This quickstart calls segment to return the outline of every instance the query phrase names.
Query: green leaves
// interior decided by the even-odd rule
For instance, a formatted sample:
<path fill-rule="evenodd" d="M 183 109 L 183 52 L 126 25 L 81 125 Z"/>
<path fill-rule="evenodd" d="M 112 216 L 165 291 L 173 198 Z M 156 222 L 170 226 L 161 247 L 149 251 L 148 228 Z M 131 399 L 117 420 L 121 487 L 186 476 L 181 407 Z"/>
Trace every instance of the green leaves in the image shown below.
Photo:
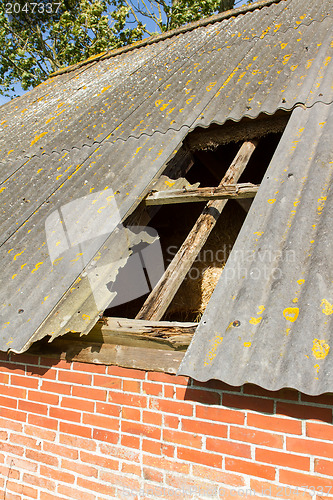
<path fill-rule="evenodd" d="M 11 13 L 5 11 L 6 3 L 0 3 L 0 94 L 13 96 L 13 85 L 19 81 L 25 90 L 42 82 L 53 72 L 63 67 L 77 63 L 101 52 L 126 45 L 142 39 L 145 35 L 168 30 L 210 15 L 218 11 L 223 3 L 229 8 L 234 4 L 234 0 L 87 0 L 58 0 L 57 2 L 49 0 L 36 0 L 36 4 L 25 0 L 15 0 L 15 5 L 20 5 L 19 12 Z M 37 4 L 37 8 L 31 8 Z"/>

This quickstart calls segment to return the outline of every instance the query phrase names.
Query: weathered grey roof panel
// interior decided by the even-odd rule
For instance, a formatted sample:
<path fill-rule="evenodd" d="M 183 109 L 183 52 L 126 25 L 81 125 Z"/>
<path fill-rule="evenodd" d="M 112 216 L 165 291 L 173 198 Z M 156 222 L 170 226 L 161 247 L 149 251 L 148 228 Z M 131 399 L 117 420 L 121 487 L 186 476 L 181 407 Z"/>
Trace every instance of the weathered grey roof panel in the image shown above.
<path fill-rule="evenodd" d="M 0 108 L 0 193 L 1 199 L 0 350 L 25 351 L 31 342 L 48 334 L 56 336 L 71 330 L 86 332 L 96 322 L 98 315 L 106 306 L 102 299 L 97 306 L 93 290 L 81 271 L 98 256 L 101 262 L 106 261 L 121 241 L 120 237 L 114 241 L 107 230 L 82 250 L 73 244 L 59 265 L 54 265 L 50 240 L 61 248 L 67 245 L 53 236 L 65 221 L 63 214 L 73 202 L 87 201 L 82 214 L 100 228 L 101 222 L 98 210 L 92 211 L 90 207 L 108 194 L 107 206 L 115 199 L 119 217 L 124 218 L 138 203 L 190 130 L 245 117 L 255 118 L 259 113 L 273 114 L 279 109 L 289 110 L 298 105 L 318 109 L 319 101 L 328 104 L 333 101 L 331 61 L 333 46 L 331 39 L 333 12 L 332 1 L 281 0 L 270 4 L 265 2 L 222 19 L 218 18 L 182 33 L 176 33 L 115 55 L 96 60 L 53 77 L 26 94 Z M 98 193 L 96 200 L 88 197 Z"/>
<path fill-rule="evenodd" d="M 333 340 L 333 232 L 331 221 L 333 216 L 333 146 L 332 142 L 333 122 L 333 105 L 318 103 L 308 110 L 298 108 L 294 110 L 223 272 L 179 371 L 201 381 L 217 379 L 233 385 L 241 385 L 247 382 L 254 383 L 270 390 L 292 387 L 308 394 L 317 394 L 333 390 L 332 350 Z"/>

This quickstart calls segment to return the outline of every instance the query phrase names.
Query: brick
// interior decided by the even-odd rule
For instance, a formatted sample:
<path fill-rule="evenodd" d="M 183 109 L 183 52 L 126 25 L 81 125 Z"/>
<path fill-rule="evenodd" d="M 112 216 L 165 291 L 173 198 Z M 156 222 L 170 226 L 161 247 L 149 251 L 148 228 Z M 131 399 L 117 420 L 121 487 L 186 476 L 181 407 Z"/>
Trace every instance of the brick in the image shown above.
<path fill-rule="evenodd" d="M 64 408 L 74 409 L 76 410 L 89 412 L 94 413 L 95 403 L 92 401 L 81 399 L 63 396 L 61 402 L 61 407 Z"/>
<path fill-rule="evenodd" d="M 25 425 L 25 429 L 24 427 L 25 434 L 33 436 L 39 439 L 47 440 L 50 441 L 54 441 L 56 436 L 56 434 L 54 431 L 45 429 L 46 428 L 42 428 L 39 426 L 29 425 Z"/>
<path fill-rule="evenodd" d="M 49 479 L 44 478 L 37 475 L 32 475 L 25 473 L 23 475 L 23 482 L 26 483 L 42 488 L 46 489 L 51 492 L 56 490 L 56 483 L 53 481 Z"/>
<path fill-rule="evenodd" d="M 17 432 L 21 432 L 23 428 L 22 424 L 15 421 L 11 420 L 8 418 L 1 418 L 0 416 L 0 427 L 3 428 L 9 429 Z M 1 413 L 1 408 L 0 410 L 0 415 Z"/>
<path fill-rule="evenodd" d="M 247 418 L 247 427 L 255 427 L 260 429 L 264 429 L 271 430 L 277 432 L 294 434 L 298 435 L 302 435 L 302 423 L 303 422 L 283 417 L 262 415 L 255 413 L 250 413 L 249 411 Z"/>
<path fill-rule="evenodd" d="M 250 384 L 245 384 L 243 388 L 243 393 L 249 395 L 260 396 L 268 398 L 277 399 L 287 400 L 298 401 L 299 392 L 293 389 L 285 388 L 275 391 L 270 391 L 258 386 Z"/>
<path fill-rule="evenodd" d="M 15 457 L 15 467 L 18 471 L 18 469 L 23 469 L 32 472 L 36 472 L 38 468 L 38 464 L 33 462 L 30 461 L 32 460 L 27 460 L 23 458 L 21 458 Z M 7 456 L 7 464 L 9 467 L 12 461 L 12 457 Z"/>
<path fill-rule="evenodd" d="M 114 444 L 118 442 L 119 437 L 118 433 L 99 429 L 93 429 L 93 439 L 97 439 L 97 440 L 109 442 Z"/>
<path fill-rule="evenodd" d="M 134 449 L 127 449 L 122 446 L 115 445 L 102 443 L 100 445 L 100 449 L 101 453 L 105 455 L 110 456 L 113 458 L 118 458 L 120 459 L 138 463 L 140 461 L 140 457 L 138 452 L 133 450 Z"/>
<path fill-rule="evenodd" d="M 155 470 L 156 469 L 145 467 L 143 467 L 143 476 L 144 480 L 153 481 L 153 482 L 162 483 L 163 481 L 163 473 Z"/>
<path fill-rule="evenodd" d="M 142 382 L 142 391 L 144 394 L 156 396 L 161 396 L 163 391 L 163 387 L 162 384 L 153 383 L 149 382 Z"/>
<path fill-rule="evenodd" d="M 149 409 L 157 411 L 164 413 L 170 413 L 179 414 L 183 416 L 193 416 L 193 405 L 189 403 L 159 399 L 157 398 L 151 398 L 149 402 Z"/>
<path fill-rule="evenodd" d="M 121 407 L 122 406 L 113 404 L 103 403 L 96 402 L 96 413 L 106 414 L 106 415 L 119 417 L 121 412 Z"/>
<path fill-rule="evenodd" d="M 59 484 L 57 489 L 57 493 L 63 495 L 67 498 L 65 499 L 78 500 L 96 500 L 96 498 L 95 494 L 79 489 L 75 486 L 75 487 L 66 486 L 66 485 Z"/>
<path fill-rule="evenodd" d="M 145 377 L 146 372 L 142 370 L 131 369 L 114 366 L 109 366 L 107 369 L 107 373 L 110 375 L 117 376 L 122 378 L 124 377 L 142 380 L 146 378 Z"/>
<path fill-rule="evenodd" d="M 168 473 L 166 476 L 166 484 L 176 489 L 173 495 L 172 489 L 170 493 L 171 498 L 176 496 L 176 492 L 179 492 L 179 489 L 183 490 L 187 492 L 186 497 L 189 493 L 193 499 L 192 494 L 194 494 L 196 498 L 216 498 L 217 490 L 217 486 L 211 483 L 198 480 L 190 478 L 182 477 L 172 474 Z"/>
<path fill-rule="evenodd" d="M 245 412 L 244 412 L 222 408 L 215 408 L 202 406 L 198 406 L 196 409 L 196 417 L 198 418 L 216 421 L 224 423 L 231 423 L 241 425 L 243 425 L 245 421 Z"/>
<path fill-rule="evenodd" d="M 21 494 L 20 496 L 19 496 L 15 494 L 10 493 L 7 488 L 6 495 L 5 499 L 8 500 L 21 500 L 22 498 Z"/>
<path fill-rule="evenodd" d="M 32 413 L 40 415 L 47 415 L 48 410 L 48 406 L 44 404 L 37 403 L 23 400 L 19 400 L 18 403 L 18 409 L 21 410 L 25 411 L 29 413 Z"/>
<path fill-rule="evenodd" d="M 62 408 L 56 407 L 51 407 L 49 412 L 49 416 L 60 420 L 64 420 L 73 422 L 80 423 L 81 417 L 81 413 Z"/>
<path fill-rule="evenodd" d="M 321 459 L 315 459 L 315 472 L 318 473 L 326 475 L 333 476 L 333 464 L 332 460 L 329 461 Z"/>
<path fill-rule="evenodd" d="M 275 468 L 268 466 L 255 463 L 227 457 L 225 459 L 225 469 L 236 472 L 245 474 L 247 475 L 260 477 L 264 479 L 273 480 L 275 479 Z"/>
<path fill-rule="evenodd" d="M 265 446 L 279 448 L 283 448 L 283 436 L 281 435 L 270 433 L 269 432 L 253 430 L 242 427 L 238 427 L 230 426 L 230 439 L 240 441 L 242 441 Z"/>
<path fill-rule="evenodd" d="M 11 362 L 19 364 L 30 364 L 36 366 L 38 366 L 38 357 L 37 355 L 19 354 L 15 353 L 11 353 L 10 356 Z"/>
<path fill-rule="evenodd" d="M 92 376 L 91 374 L 76 372 L 59 370 L 58 376 L 58 380 L 61 382 L 66 382 L 72 384 L 80 385 L 91 386 L 92 382 Z"/>
<path fill-rule="evenodd" d="M 75 480 L 75 476 L 62 470 L 54 469 L 41 465 L 40 468 L 40 473 L 39 473 L 41 476 L 50 478 L 57 481 L 64 482 L 69 484 L 73 484 Z"/>
<path fill-rule="evenodd" d="M 208 480 L 213 482 L 220 483 L 236 487 L 240 487 L 245 484 L 244 477 L 234 474 L 223 472 L 216 469 L 211 468 L 198 465 L 192 465 L 192 471 L 193 476 L 197 477 L 201 477 Z"/>
<path fill-rule="evenodd" d="M 38 379 L 34 378 L 26 377 L 28 376 L 14 375 L 14 373 L 11 377 L 11 384 L 13 385 L 34 389 L 38 389 L 38 385 L 39 383 Z"/>
<path fill-rule="evenodd" d="M 329 443 L 321 442 L 317 440 L 304 439 L 298 438 L 288 437 L 286 442 L 287 446 L 287 450 L 292 451 L 299 453 L 304 453 L 304 454 L 324 457 L 331 458 L 333 457 L 333 443 Z"/>
<path fill-rule="evenodd" d="M 39 379 L 46 379 L 55 380 L 56 378 L 56 374 L 57 374 L 56 370 L 47 370 L 43 367 L 29 366 L 27 366 L 26 371 L 26 375 L 29 377 L 35 377 Z"/>
<path fill-rule="evenodd" d="M 145 408 L 147 407 L 147 398 L 146 396 L 130 394 L 126 394 L 122 392 L 118 392 L 110 390 L 109 395 L 108 401 L 114 403 L 112 404 L 117 404 L 136 407 Z"/>
<path fill-rule="evenodd" d="M 289 453 L 275 451 L 266 449 L 256 448 L 255 457 L 256 457 L 256 461 L 268 463 L 279 466 L 297 469 L 308 471 L 310 470 L 310 458 Z"/>
<path fill-rule="evenodd" d="M 73 386 L 72 393 L 72 395 L 78 397 L 86 399 L 90 399 L 96 401 L 106 401 L 107 395 L 107 391 L 102 389 L 98 389 L 85 387 Z"/>
<path fill-rule="evenodd" d="M 175 454 L 175 446 L 168 444 L 162 443 L 162 455 L 165 456 L 173 458 Z"/>
<path fill-rule="evenodd" d="M 95 427 L 99 427 L 110 430 L 119 430 L 119 419 L 105 416 L 100 416 L 95 414 L 85 413 L 83 415 L 83 424 L 90 425 Z"/>
<path fill-rule="evenodd" d="M 18 404 L 16 399 L 0 396 L 0 406 L 6 407 L 8 408 L 17 409 L 17 406 Z M 0 414 L 1 416 L 1 412 Z"/>
<path fill-rule="evenodd" d="M 333 394 L 327 393 L 315 396 L 312 396 L 301 393 L 301 400 L 304 402 L 308 402 L 313 403 L 316 405 L 320 405 L 333 406 Z"/>
<path fill-rule="evenodd" d="M 80 477 L 77 478 L 77 483 L 80 487 L 91 490 L 95 492 L 107 495 L 110 497 L 114 496 L 116 491 L 114 487 L 110 486 L 110 484 L 105 485 L 100 482 L 88 480 Z M 101 479 L 105 481 L 106 480 L 101 477 Z"/>
<path fill-rule="evenodd" d="M 97 465 L 103 468 L 106 468 L 114 470 L 118 470 L 119 468 L 119 460 L 112 459 L 98 455 L 96 455 L 89 453 L 81 451 L 80 453 L 80 457 L 81 461 L 91 465 Z"/>
<path fill-rule="evenodd" d="M 186 446 L 193 447 L 201 449 L 202 447 L 202 437 L 192 433 L 186 433 L 186 432 L 167 429 L 163 429 L 163 441 L 170 442 L 177 444 L 182 444 L 180 445 Z"/>
<path fill-rule="evenodd" d="M 24 448 L 22 446 L 14 445 L 8 442 L 2 442 L 1 445 L 1 451 L 5 453 L 11 453 L 18 456 L 23 456 L 24 452 Z"/>
<path fill-rule="evenodd" d="M 139 481 L 135 478 L 127 478 L 123 475 L 119 475 L 108 471 L 101 471 L 100 475 L 100 479 L 110 484 L 133 489 L 138 490 L 140 489 L 140 485 Z"/>
<path fill-rule="evenodd" d="M 138 421 L 140 421 L 141 414 L 139 409 L 128 407 L 123 407 L 121 413 L 122 419 Z"/>
<path fill-rule="evenodd" d="M 26 412 L 18 411 L 14 409 L 6 408 L 1 408 L 0 406 L 0 417 L 5 417 L 9 420 L 14 420 L 22 422 L 26 422 L 27 418 L 27 414 Z M 0 405 L 1 407 L 1 402 Z"/>
<path fill-rule="evenodd" d="M 143 439 L 142 444 L 142 450 L 149 453 L 157 455 L 161 455 L 162 453 L 162 444 L 161 442 L 147 439 Z"/>
<path fill-rule="evenodd" d="M 87 427 L 70 423 L 64 422 L 60 422 L 59 424 L 59 428 L 60 432 L 67 434 L 74 434 L 74 435 L 83 437 L 87 438 L 91 438 L 92 436 L 92 431 L 91 427 Z"/>
<path fill-rule="evenodd" d="M 94 375 L 94 381 L 93 383 L 94 387 L 100 387 L 121 390 L 121 384 L 122 380 L 119 378 L 114 377 L 110 376 L 100 375 Z"/>
<path fill-rule="evenodd" d="M 62 496 L 61 497 L 57 494 L 54 495 L 47 492 L 40 491 L 40 500 L 69 500 Z"/>
<path fill-rule="evenodd" d="M 71 386 L 57 382 L 43 380 L 41 387 L 41 391 L 51 392 L 54 393 L 58 394 L 67 395 L 71 394 Z"/>
<path fill-rule="evenodd" d="M 306 422 L 306 435 L 309 437 L 325 440 L 333 441 L 333 429 L 332 425 L 322 424 L 324 423 L 310 422 Z"/>
<path fill-rule="evenodd" d="M 176 391 L 176 387 L 171 385 L 164 384 L 163 392 L 163 396 L 166 398 L 173 399 L 175 396 Z"/>
<path fill-rule="evenodd" d="M 190 468 L 189 464 L 182 462 L 183 461 L 178 462 L 174 460 L 169 460 L 163 457 L 155 457 L 157 456 L 143 454 L 143 464 L 149 466 L 159 469 L 177 472 L 183 474 L 189 474 Z M 189 452 L 194 451 L 192 450 L 188 450 Z"/>
<path fill-rule="evenodd" d="M 221 391 L 237 392 L 241 392 L 242 386 L 232 386 L 221 381 L 212 379 L 206 382 L 203 382 L 192 380 L 192 386 L 194 387 L 198 387 L 202 388 L 203 387 L 206 389 L 213 389 Z"/>
<path fill-rule="evenodd" d="M 153 426 L 124 420 L 121 425 L 122 433 L 134 434 L 135 435 L 140 435 L 148 437 L 155 439 L 160 439 L 161 437 L 161 429 Z"/>
<path fill-rule="evenodd" d="M 25 435 L 11 433 L 10 440 L 12 444 L 17 444 L 25 446 L 31 449 L 40 449 L 40 444 L 37 444 L 37 440 L 35 438 L 29 437 Z"/>
<path fill-rule="evenodd" d="M 12 468 L 13 467 L 8 467 L 0 466 L 0 474 L 9 479 L 18 480 L 20 476 L 20 475 L 19 471 Z"/>
<path fill-rule="evenodd" d="M 222 402 L 223 406 L 233 407 L 245 410 L 251 410 L 261 412 L 269 413 L 273 413 L 274 409 L 274 400 L 256 397 L 246 396 L 235 394 L 224 393 L 222 398 Z"/>
<path fill-rule="evenodd" d="M 147 377 L 148 381 L 153 381 L 172 384 L 173 385 L 188 385 L 189 381 L 189 377 L 178 376 L 164 373 L 156 372 L 148 372 Z"/>
<path fill-rule="evenodd" d="M 27 449 L 25 454 L 26 458 L 27 458 L 34 461 L 49 465 L 58 466 L 58 462 L 59 462 L 58 458 L 42 452 L 35 450 L 31 450 Z"/>
<path fill-rule="evenodd" d="M 85 373 L 85 372 L 89 372 L 95 374 L 105 374 L 107 370 L 107 367 L 103 365 L 99 365 L 95 364 L 78 362 L 73 362 L 72 365 L 73 370 L 81 371 Z"/>
<path fill-rule="evenodd" d="M 158 426 L 162 426 L 162 420 L 163 418 L 161 414 L 155 412 L 147 411 L 143 411 L 142 414 L 142 419 L 143 423 L 152 424 Z"/>
<path fill-rule="evenodd" d="M 129 392 L 140 393 L 141 391 L 141 383 L 140 381 L 132 380 L 128 380 L 124 379 L 123 382 L 123 391 L 125 392 Z"/>
<path fill-rule="evenodd" d="M 97 478 L 98 474 L 98 470 L 94 467 L 83 464 L 76 461 L 74 461 L 63 459 L 61 462 L 61 469 L 66 469 L 84 476 Z"/>
<path fill-rule="evenodd" d="M 199 434 L 202 434 L 206 436 L 214 436 L 223 438 L 227 438 L 228 429 L 227 425 L 220 424 L 214 423 L 210 423 L 204 420 L 198 420 L 182 419 L 182 430 Z"/>
<path fill-rule="evenodd" d="M 213 438 L 207 438 L 206 443 L 206 447 L 208 451 L 213 451 L 225 455 L 229 455 L 236 456 L 244 458 L 251 458 L 251 449 L 250 445 L 247 445 L 240 443 L 233 442 L 229 440 L 225 440 Z"/>
<path fill-rule="evenodd" d="M 57 406 L 59 403 L 59 396 L 55 394 L 42 392 L 40 391 L 35 391 L 29 390 L 28 393 L 28 400 L 47 404 Z"/>
<path fill-rule="evenodd" d="M 0 385 L 0 393 L 4 396 L 8 396 L 12 398 L 17 398 L 25 399 L 27 393 L 26 389 L 20 387 L 8 385 Z"/>
<path fill-rule="evenodd" d="M 135 474 L 133 475 L 141 476 L 141 468 L 140 466 L 135 464 L 129 463 L 124 462 L 123 464 L 122 462 L 121 471 L 125 474 Z"/>
<path fill-rule="evenodd" d="M 140 447 L 140 438 L 133 436 L 121 435 L 121 444 L 124 446 L 132 448 L 139 449 Z"/>
<path fill-rule="evenodd" d="M 298 491 L 288 485 L 287 487 L 266 482 L 255 479 L 251 479 L 250 482 L 251 488 L 257 493 L 265 498 L 284 498 L 287 500 L 310 500 L 314 497 L 308 493 L 304 491 Z"/>
<path fill-rule="evenodd" d="M 0 441 L 6 441 L 8 438 L 8 432 L 0 430 Z"/>
<path fill-rule="evenodd" d="M 216 405 L 220 404 L 220 394 L 216 392 L 210 391 L 205 391 L 200 389 L 196 389 L 187 387 L 176 387 L 176 398 L 179 400 L 192 401 L 208 405 Z"/>
<path fill-rule="evenodd" d="M 77 450 L 56 444 L 47 442 L 43 442 L 43 451 L 62 457 L 69 458 L 74 460 L 78 459 L 79 453 L 78 455 L 78 450 Z"/>
<path fill-rule="evenodd" d="M 280 470 L 279 479 L 280 483 L 302 487 L 307 486 L 308 490 L 312 485 L 315 489 L 322 488 L 326 488 L 333 487 L 333 478 L 329 479 L 319 476 L 314 475 L 304 474 L 294 471 L 284 470 Z"/>
<path fill-rule="evenodd" d="M 324 408 L 299 404 L 286 403 L 282 402 L 277 402 L 277 406 L 276 413 L 285 415 L 300 419 L 315 419 L 324 421 L 330 423 L 332 422 L 332 408 Z"/>
<path fill-rule="evenodd" d="M 222 457 L 223 456 L 211 453 L 207 453 L 193 449 L 178 447 L 177 452 L 177 458 L 183 460 L 213 467 L 217 467 L 221 468 L 222 464 Z"/>
<path fill-rule="evenodd" d="M 180 420 L 180 418 L 176 416 L 170 415 L 163 415 L 164 425 L 167 427 L 178 429 Z"/>
<path fill-rule="evenodd" d="M 34 414 L 29 414 L 28 417 L 28 423 L 37 426 L 48 428 L 52 430 L 56 430 L 58 427 L 58 420 Z"/>
<path fill-rule="evenodd" d="M 70 446 L 74 448 L 83 449 L 90 451 L 95 451 L 97 447 L 97 446 L 94 440 L 83 438 L 78 436 L 65 434 L 60 434 L 59 438 L 59 442 L 62 444 Z"/>

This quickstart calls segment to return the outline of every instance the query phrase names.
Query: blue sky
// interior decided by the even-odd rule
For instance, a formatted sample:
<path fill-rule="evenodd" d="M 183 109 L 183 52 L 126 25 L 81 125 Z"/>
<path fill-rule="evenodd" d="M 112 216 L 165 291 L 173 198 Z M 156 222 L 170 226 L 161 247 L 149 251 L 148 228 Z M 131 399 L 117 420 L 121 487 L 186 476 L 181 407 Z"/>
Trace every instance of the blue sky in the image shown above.
<path fill-rule="evenodd" d="M 15 91 L 16 95 L 21 95 L 26 91 L 24 91 L 19 83 L 18 82 L 15 86 Z M 0 95 L 0 105 L 1 105 L 11 100 L 11 97 L 7 97 Z M 239 7 L 242 5 L 247 3 L 247 0 L 236 0 L 235 5 L 235 7 Z"/>

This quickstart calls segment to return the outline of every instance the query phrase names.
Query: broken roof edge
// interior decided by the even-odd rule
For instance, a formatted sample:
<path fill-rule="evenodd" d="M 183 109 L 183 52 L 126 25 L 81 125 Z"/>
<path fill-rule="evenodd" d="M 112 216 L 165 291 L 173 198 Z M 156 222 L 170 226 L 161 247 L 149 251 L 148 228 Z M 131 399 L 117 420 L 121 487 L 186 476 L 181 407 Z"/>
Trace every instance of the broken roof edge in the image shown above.
<path fill-rule="evenodd" d="M 48 79 L 63 74 L 73 71 L 87 65 L 106 59 L 155 43 L 159 42 L 180 34 L 191 31 L 200 27 L 204 27 L 211 24 L 258 9 L 268 6 L 274 3 L 279 3 L 286 0 L 260 0 L 254 3 L 239 7 L 235 9 L 231 9 L 215 15 L 195 21 L 157 35 L 153 35 L 149 37 L 131 44 L 94 55 L 87 59 L 70 66 L 62 68 L 50 74 Z"/>

